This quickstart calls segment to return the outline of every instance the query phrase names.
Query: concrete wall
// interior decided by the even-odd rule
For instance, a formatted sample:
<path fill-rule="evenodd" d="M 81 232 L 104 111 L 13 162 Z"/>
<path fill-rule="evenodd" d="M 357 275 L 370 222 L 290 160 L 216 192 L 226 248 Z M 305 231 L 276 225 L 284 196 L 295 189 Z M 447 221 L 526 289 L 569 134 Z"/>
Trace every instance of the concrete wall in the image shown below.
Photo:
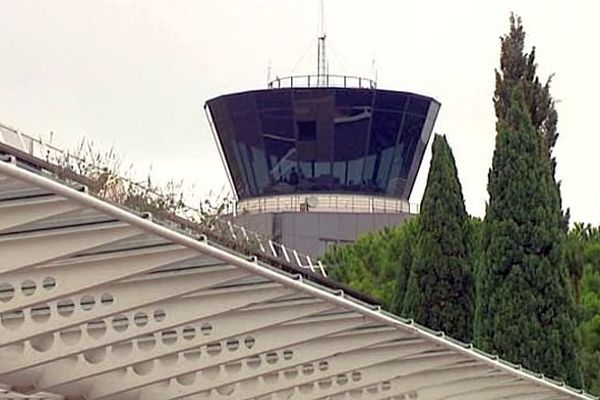
<path fill-rule="evenodd" d="M 330 244 L 337 243 L 350 243 L 354 241 L 361 235 L 368 232 L 382 229 L 387 226 L 400 225 L 414 214 L 365 213 L 304 212 L 291 213 L 274 213 L 239 215 L 234 219 L 235 223 L 268 236 L 274 240 L 299 251 L 315 257 L 322 255 Z"/>

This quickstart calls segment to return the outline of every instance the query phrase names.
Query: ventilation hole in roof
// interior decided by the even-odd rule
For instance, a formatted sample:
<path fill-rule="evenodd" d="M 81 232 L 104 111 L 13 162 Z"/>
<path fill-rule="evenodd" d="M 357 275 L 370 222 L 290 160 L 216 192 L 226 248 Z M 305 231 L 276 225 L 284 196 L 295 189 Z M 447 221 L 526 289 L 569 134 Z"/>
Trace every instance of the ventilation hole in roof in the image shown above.
<path fill-rule="evenodd" d="M 256 339 L 252 336 L 247 336 L 244 340 L 244 344 L 246 348 L 250 349 L 253 348 L 256 342 Z"/>
<path fill-rule="evenodd" d="M 195 382 L 196 378 L 196 372 L 190 372 L 192 373 L 188 373 L 180 375 L 176 377 L 176 381 L 181 385 L 186 386 L 192 385 Z"/>
<path fill-rule="evenodd" d="M 347 375 L 343 374 L 341 374 L 336 376 L 336 384 L 341 386 L 347 384 L 349 379 L 348 379 Z"/>
<path fill-rule="evenodd" d="M 361 380 L 362 378 L 362 374 L 360 372 L 356 371 L 354 371 L 353 373 L 352 371 L 351 377 L 352 381 L 357 382 Z"/>
<path fill-rule="evenodd" d="M 164 331 L 161 333 L 161 337 L 163 344 L 167 345 L 171 345 L 175 343 L 177 340 L 177 332 L 174 330 L 166 330 L 168 331 Z"/>
<path fill-rule="evenodd" d="M 237 351 L 239 348 L 239 340 L 236 339 L 226 340 L 226 348 L 231 352 Z"/>
<path fill-rule="evenodd" d="M 93 364 L 97 364 L 103 361 L 106 357 L 106 347 L 99 347 L 99 348 L 88 350 L 84 352 L 83 353 L 83 357 L 88 363 Z"/>
<path fill-rule="evenodd" d="M 73 345 L 79 342 L 80 339 L 82 334 L 81 330 L 78 326 L 74 329 L 70 329 L 67 331 L 60 331 L 59 335 L 63 343 L 67 345 Z"/>
<path fill-rule="evenodd" d="M 391 389 L 392 385 L 391 381 L 385 381 L 381 383 L 381 390 L 384 391 L 389 391 Z"/>
<path fill-rule="evenodd" d="M 207 344 L 206 349 L 207 354 L 214 357 L 215 356 L 221 353 L 222 349 L 222 347 L 220 343 L 209 343 L 211 344 Z"/>
<path fill-rule="evenodd" d="M 101 337 L 106 333 L 107 327 L 106 322 L 103 320 L 98 320 L 96 321 L 88 322 L 86 331 L 89 337 L 94 338 L 92 339 L 97 339 Z"/>
<path fill-rule="evenodd" d="M 154 367 L 154 360 L 150 360 L 148 361 L 142 362 L 132 365 L 132 369 L 134 373 L 140 376 L 143 376 L 148 374 L 153 371 Z"/>
<path fill-rule="evenodd" d="M 211 335 L 213 331 L 213 328 L 211 324 L 207 323 L 203 323 L 201 326 L 200 330 L 203 335 L 206 336 Z"/>
<path fill-rule="evenodd" d="M 314 389 L 314 383 L 307 383 L 298 386 L 298 391 L 302 394 L 306 394 L 311 393 Z"/>
<path fill-rule="evenodd" d="M 46 321 L 50 318 L 51 314 L 50 306 L 46 304 L 43 304 L 31 309 L 30 313 L 31 317 L 32 320 L 38 323 L 41 323 Z"/>
<path fill-rule="evenodd" d="M 70 299 L 63 299 L 58 301 L 56 305 L 58 314 L 64 317 L 67 317 L 73 314 L 75 306 L 73 301 Z"/>
<path fill-rule="evenodd" d="M 277 363 L 278 359 L 278 357 L 277 353 L 273 352 L 271 352 L 266 354 L 265 359 L 268 364 L 273 364 Z"/>
<path fill-rule="evenodd" d="M 23 323 L 25 319 L 25 314 L 21 310 L 0 314 L 0 318 L 4 327 L 9 330 L 15 330 L 19 328 Z"/>
<path fill-rule="evenodd" d="M 30 344 L 32 348 L 39 352 L 45 352 L 49 350 L 52 346 L 54 342 L 54 333 L 49 333 L 47 334 L 39 335 L 29 340 Z"/>
<path fill-rule="evenodd" d="M 119 314 L 112 318 L 111 324 L 113 329 L 117 332 L 124 332 L 129 326 L 129 321 L 126 315 L 122 314 Z"/>
<path fill-rule="evenodd" d="M 6 282 L 2 282 L 1 284 L 0 282 L 0 301 L 4 302 L 8 302 L 12 300 L 13 299 L 15 294 L 15 290 L 13 286 L 10 284 Z"/>
<path fill-rule="evenodd" d="M 153 314 L 153 317 L 156 322 L 160 322 L 164 321 L 166 317 L 166 313 L 161 309 L 157 309 L 159 310 L 155 310 Z"/>
<path fill-rule="evenodd" d="M 185 359 L 190 361 L 197 360 L 201 357 L 201 351 L 200 347 L 197 347 L 183 352 L 183 355 Z"/>
<path fill-rule="evenodd" d="M 320 371 L 325 371 L 329 369 L 329 363 L 326 361 L 321 361 L 320 363 L 319 361 L 318 367 Z"/>
<path fill-rule="evenodd" d="M 224 396 L 229 396 L 233 394 L 235 390 L 236 386 L 235 384 L 230 384 L 228 385 L 224 385 L 216 388 L 216 391 L 219 395 Z"/>
<path fill-rule="evenodd" d="M 369 386 L 366 388 L 366 392 L 371 394 L 375 394 L 379 392 L 379 387 L 375 385 L 371 385 L 373 386 Z"/>
<path fill-rule="evenodd" d="M 333 383 L 331 378 L 326 378 L 328 379 L 323 379 L 318 381 L 318 383 L 319 389 L 324 390 L 329 389 L 332 385 Z"/>
<path fill-rule="evenodd" d="M 263 374 L 262 377 L 264 383 L 269 385 L 277 382 L 279 378 L 279 376 L 278 372 L 271 372 L 269 373 Z"/>
<path fill-rule="evenodd" d="M 252 357 L 248 357 L 246 361 L 246 364 L 249 368 L 254 369 L 258 368 L 261 364 L 262 361 L 261 360 L 259 356 L 250 356 Z"/>
<path fill-rule="evenodd" d="M 183 328 L 182 333 L 183 338 L 187 340 L 191 340 L 195 338 L 196 334 L 196 330 L 195 327 L 191 326 L 187 326 Z"/>
<path fill-rule="evenodd" d="M 155 335 L 151 334 L 149 335 L 145 335 L 137 339 L 137 345 L 140 350 L 146 351 L 150 350 L 154 348 L 156 344 L 156 340 Z"/>
<path fill-rule="evenodd" d="M 240 372 L 242 367 L 242 363 L 240 362 L 234 362 L 230 363 L 226 363 L 224 367 L 226 372 L 230 374 L 234 374 Z"/>
<path fill-rule="evenodd" d="M 285 350 L 284 352 L 283 350 L 283 359 L 288 361 L 292 359 L 293 357 L 293 351 L 289 350 Z"/>
<path fill-rule="evenodd" d="M 29 279 L 26 280 L 21 283 L 21 292 L 26 296 L 30 296 L 34 294 L 37 288 L 36 284 L 33 280 Z"/>
<path fill-rule="evenodd" d="M 56 281 L 53 277 L 49 276 L 47 277 L 45 277 L 42 282 L 42 286 L 44 289 L 49 291 L 55 288 L 56 286 Z"/>
<path fill-rule="evenodd" d="M 101 304 L 105 306 L 108 306 L 113 304 L 114 302 L 114 298 L 112 294 L 109 293 L 105 293 L 101 296 L 100 300 Z"/>
<path fill-rule="evenodd" d="M 314 365 L 310 364 L 305 364 L 301 366 L 302 370 L 302 373 L 305 375 L 310 375 L 314 373 Z"/>
<path fill-rule="evenodd" d="M 136 326 L 141 327 L 147 325 L 149 319 L 147 314 L 143 312 L 136 312 L 134 315 L 134 322 Z"/>
<path fill-rule="evenodd" d="M 80 304 L 81 308 L 85 311 L 89 311 L 93 309 L 95 305 L 95 298 L 90 295 L 84 295 L 80 300 Z"/>
<path fill-rule="evenodd" d="M 291 368 L 284 371 L 284 377 L 287 379 L 293 379 L 297 377 L 299 373 L 298 374 L 298 369 L 294 368 Z"/>

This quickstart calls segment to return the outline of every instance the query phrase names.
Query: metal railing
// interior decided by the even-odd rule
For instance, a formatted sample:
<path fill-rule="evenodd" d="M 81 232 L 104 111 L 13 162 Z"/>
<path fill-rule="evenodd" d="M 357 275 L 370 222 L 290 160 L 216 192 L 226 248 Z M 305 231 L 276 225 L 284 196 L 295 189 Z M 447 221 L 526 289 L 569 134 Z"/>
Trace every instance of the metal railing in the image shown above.
<path fill-rule="evenodd" d="M 256 214 L 270 212 L 320 212 L 353 213 L 419 214 L 419 205 L 403 200 L 376 196 L 357 194 L 336 194 L 306 193 L 304 194 L 280 195 L 240 200 L 235 205 L 235 214 Z"/>
<path fill-rule="evenodd" d="M 228 216 L 205 216 L 200 209 L 194 208 L 158 192 L 153 187 L 119 176 L 110 176 L 106 169 L 90 163 L 41 140 L 27 135 L 7 126 L 0 124 L 0 153 L 8 147 L 15 150 L 9 152 L 29 156 L 21 157 L 22 161 L 32 164 L 50 174 L 55 179 L 73 182 L 91 187 L 90 192 L 103 199 L 140 212 L 150 212 L 156 222 L 193 234 L 206 236 L 210 240 L 247 254 L 259 256 L 278 263 L 307 270 L 311 272 L 326 276 L 325 268 L 321 262 L 312 260 L 310 256 L 289 248 L 262 235 L 233 224 Z M 97 180 L 105 178 L 112 179 L 116 182 L 103 181 L 103 190 L 92 190 Z M 136 202 L 132 203 L 126 193 L 134 193 Z M 163 205 L 165 210 L 151 206 L 156 204 Z"/>
<path fill-rule="evenodd" d="M 268 89 L 294 88 L 328 87 L 350 88 L 369 89 L 376 89 L 376 81 L 368 78 L 342 75 L 299 75 L 295 76 L 288 76 L 274 79 L 268 83 Z"/>

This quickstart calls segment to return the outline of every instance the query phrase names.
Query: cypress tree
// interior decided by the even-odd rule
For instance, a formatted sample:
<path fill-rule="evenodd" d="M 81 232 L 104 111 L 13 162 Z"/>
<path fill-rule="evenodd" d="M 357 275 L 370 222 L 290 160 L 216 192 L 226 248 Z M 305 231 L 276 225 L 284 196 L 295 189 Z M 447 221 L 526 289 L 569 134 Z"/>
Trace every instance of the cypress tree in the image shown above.
<path fill-rule="evenodd" d="M 431 162 L 426 189 L 423 197 L 419 219 L 420 228 L 418 244 L 404 302 L 403 314 L 432 329 L 443 331 L 455 338 L 465 341 L 471 340 L 472 334 L 473 304 L 473 282 L 469 257 L 470 244 L 468 240 L 469 223 L 454 158 L 445 136 L 436 135 L 433 142 Z"/>
<path fill-rule="evenodd" d="M 537 74 L 536 51 L 534 46 L 529 53 L 525 51 L 525 40 L 526 34 L 523 27 L 521 18 L 511 13 L 510 20 L 510 29 L 508 34 L 501 38 L 500 70 L 495 70 L 495 90 L 493 98 L 497 119 L 506 119 L 510 108 L 512 90 L 518 83 L 522 84 L 525 103 L 528 112 L 534 129 L 542 139 L 543 152 L 550 160 L 553 178 L 555 173 L 556 161 L 553 155 L 553 150 L 559 135 L 557 128 L 558 116 L 555 106 L 555 101 L 550 92 L 552 77 L 551 75 L 543 84 Z M 570 214 L 568 208 L 563 214 L 563 228 L 567 233 Z M 559 182 L 554 182 L 555 188 L 562 209 L 562 203 Z"/>
<path fill-rule="evenodd" d="M 557 126 L 557 113 L 555 107 L 555 101 L 550 93 L 551 77 L 542 84 L 537 74 L 537 64 L 535 59 L 536 51 L 534 46 L 529 54 L 525 50 L 525 33 L 522 23 L 521 18 L 512 14 L 510 18 L 510 32 L 501 39 L 500 70 L 496 70 L 496 84 L 494 96 L 494 104 L 497 118 L 507 118 L 510 108 L 512 91 L 518 83 L 522 83 L 525 102 L 534 129 L 542 138 L 544 151 L 552 161 L 553 171 L 554 172 L 554 161 L 552 157 L 552 152 L 558 137 Z"/>
<path fill-rule="evenodd" d="M 498 117 L 496 143 L 488 184 L 489 201 L 484 222 L 482 263 L 477 274 L 477 296 L 475 322 L 475 339 L 478 346 L 514 362 L 522 362 L 525 367 L 556 378 L 560 378 L 575 386 L 581 386 L 581 371 L 576 346 L 576 329 L 573 317 L 574 306 L 563 258 L 565 234 L 563 227 L 559 195 L 553 176 L 551 161 L 547 155 L 543 138 L 535 129 L 529 111 L 522 82 L 517 82 L 513 88 L 507 114 Z"/>

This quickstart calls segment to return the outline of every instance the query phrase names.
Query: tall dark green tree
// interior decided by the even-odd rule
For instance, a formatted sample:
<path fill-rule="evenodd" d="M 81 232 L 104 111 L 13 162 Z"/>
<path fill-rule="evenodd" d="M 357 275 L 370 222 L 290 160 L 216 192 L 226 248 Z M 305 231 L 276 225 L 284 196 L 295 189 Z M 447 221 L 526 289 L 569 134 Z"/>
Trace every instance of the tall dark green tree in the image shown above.
<path fill-rule="evenodd" d="M 430 328 L 443 331 L 455 338 L 467 341 L 471 339 L 474 302 L 472 271 L 469 254 L 470 245 L 468 235 L 470 228 L 454 158 L 445 136 L 436 135 L 433 142 L 431 162 L 426 189 L 423 197 L 419 219 L 420 227 L 418 244 L 404 301 L 403 314 Z"/>
<path fill-rule="evenodd" d="M 507 118 L 511 105 L 511 95 L 514 88 L 518 83 L 522 83 L 526 107 L 531 118 L 531 122 L 535 131 L 542 137 L 543 148 L 548 157 L 552 159 L 552 152 L 558 137 L 557 124 L 557 113 L 555 107 L 555 101 L 550 92 L 551 76 L 543 84 L 537 74 L 537 64 L 535 59 L 536 47 L 529 52 L 525 51 L 525 33 L 522 23 L 521 18 L 513 14 L 510 18 L 510 32 L 501 39 L 500 70 L 496 70 L 496 86 L 494 96 L 494 103 L 497 118 Z M 552 163 L 554 173 L 554 160 Z"/>
<path fill-rule="evenodd" d="M 557 128 L 558 116 L 555 106 L 555 101 L 550 91 L 552 75 L 542 83 L 537 73 L 536 50 L 534 46 L 529 53 L 525 48 L 525 40 L 526 34 L 520 17 L 513 14 L 510 17 L 510 29 L 508 34 L 501 39 L 500 69 L 496 71 L 494 101 L 496 116 L 499 120 L 507 118 L 510 108 L 512 91 L 519 82 L 523 88 L 525 103 L 528 112 L 534 129 L 542 139 L 543 153 L 550 159 L 553 177 L 556 169 L 556 161 L 553 155 L 553 150 L 559 135 Z M 567 209 L 563 214 L 563 228 L 567 233 L 570 213 Z M 559 182 L 555 182 L 558 198 L 562 205 Z"/>
<path fill-rule="evenodd" d="M 513 88 L 507 112 L 498 117 L 496 144 L 488 182 L 489 202 L 484 221 L 482 262 L 477 273 L 477 294 L 475 328 L 475 343 L 485 350 L 496 353 L 512 362 L 520 362 L 526 367 L 566 381 L 575 386 L 581 386 L 581 369 L 577 352 L 576 327 L 574 319 L 574 307 L 567 270 L 564 263 L 564 249 L 565 235 L 558 192 L 553 176 L 551 161 L 545 151 L 543 138 L 533 125 L 522 82 L 517 82 Z"/>

